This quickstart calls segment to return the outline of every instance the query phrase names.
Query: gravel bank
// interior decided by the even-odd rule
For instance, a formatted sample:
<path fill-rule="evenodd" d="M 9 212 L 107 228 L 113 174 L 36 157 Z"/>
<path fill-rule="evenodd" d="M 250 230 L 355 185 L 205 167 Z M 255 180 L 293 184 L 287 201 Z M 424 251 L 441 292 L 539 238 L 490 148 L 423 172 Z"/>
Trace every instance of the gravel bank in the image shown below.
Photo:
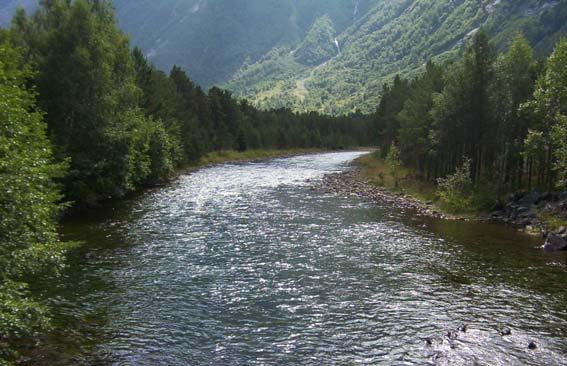
<path fill-rule="evenodd" d="M 323 190 L 329 193 L 333 193 L 341 195 L 358 197 L 382 204 L 386 204 L 394 208 L 414 211 L 417 215 L 427 216 L 440 219 L 455 219 L 435 209 L 432 203 L 425 203 L 405 194 L 399 193 L 393 193 L 385 189 L 373 185 L 366 181 L 360 176 L 357 169 L 349 171 L 327 175 L 321 180 L 314 183 L 314 188 Z"/>

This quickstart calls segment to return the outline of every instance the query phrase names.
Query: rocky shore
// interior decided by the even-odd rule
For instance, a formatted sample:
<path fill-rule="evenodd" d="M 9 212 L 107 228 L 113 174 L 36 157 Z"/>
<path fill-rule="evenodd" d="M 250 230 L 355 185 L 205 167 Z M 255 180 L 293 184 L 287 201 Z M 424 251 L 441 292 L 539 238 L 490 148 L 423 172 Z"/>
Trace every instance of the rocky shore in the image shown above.
<path fill-rule="evenodd" d="M 554 217 L 563 221 L 567 221 L 567 192 L 547 192 L 543 193 L 533 191 L 529 192 L 521 192 L 510 196 L 505 203 L 498 204 L 490 216 L 492 220 L 517 226 L 530 233 L 540 234 L 546 240 L 543 248 L 547 251 L 562 251 L 567 250 L 567 228 L 563 226 L 558 228 L 553 229 L 546 220 L 542 220 L 541 217 Z"/>
<path fill-rule="evenodd" d="M 355 196 L 370 200 L 374 202 L 384 203 L 399 209 L 405 209 L 413 211 L 417 214 L 442 219 L 449 219 L 453 218 L 435 209 L 432 202 L 423 202 L 405 194 L 397 193 L 393 193 L 383 188 L 371 184 L 363 179 L 356 169 L 344 172 L 326 175 L 323 179 L 315 183 L 315 188 L 323 190 L 327 192 L 347 196 Z"/>
<path fill-rule="evenodd" d="M 567 192 L 549 192 L 545 193 L 533 192 L 512 194 L 504 203 L 497 204 L 490 215 L 480 215 L 473 219 L 491 221 L 515 226 L 531 234 L 541 235 L 545 242 L 542 248 L 547 252 L 560 251 L 567 251 L 567 227 L 561 227 L 553 229 L 549 227 L 549 223 L 541 219 L 541 214 L 567 221 Z M 424 202 L 404 194 L 391 192 L 384 188 L 378 187 L 364 180 L 356 169 L 349 171 L 327 175 L 314 184 L 314 188 L 341 195 L 359 197 L 401 209 L 414 211 L 416 214 L 440 219 L 467 220 L 471 219 L 449 215 L 440 211 L 430 202 Z"/>

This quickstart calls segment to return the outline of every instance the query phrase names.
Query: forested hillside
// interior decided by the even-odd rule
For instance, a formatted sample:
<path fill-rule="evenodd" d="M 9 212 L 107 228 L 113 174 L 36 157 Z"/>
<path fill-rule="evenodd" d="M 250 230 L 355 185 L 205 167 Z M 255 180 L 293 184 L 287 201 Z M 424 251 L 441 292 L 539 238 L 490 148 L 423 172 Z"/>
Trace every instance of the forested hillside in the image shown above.
<path fill-rule="evenodd" d="M 405 0 L 385 1 L 375 0 L 371 8 L 358 20 L 343 32 L 338 31 L 336 36 L 342 53 L 334 59 L 321 60 L 321 64 L 314 66 L 284 52 L 273 52 L 256 64 L 242 68 L 226 86 L 238 95 L 252 98 L 254 104 L 264 108 L 283 106 L 292 106 L 298 110 L 316 110 L 326 113 L 345 113 L 360 109 L 365 112 L 371 112 L 380 99 L 382 84 L 398 74 L 408 77 L 423 71 L 423 66 L 431 59 L 441 62 L 455 58 L 463 54 L 463 46 L 480 27 L 487 31 L 498 49 L 504 49 L 519 31 L 523 33 L 535 48 L 537 54 L 550 53 L 553 44 L 560 35 L 567 34 L 567 26 L 564 20 L 567 13 L 567 2 L 544 0 L 499 1 Z"/>
<path fill-rule="evenodd" d="M 213 85 L 225 86 L 239 97 L 248 97 L 252 104 L 264 109 L 286 107 L 301 111 L 315 110 L 329 114 L 338 114 L 356 111 L 371 112 L 380 98 L 381 85 L 398 74 L 408 77 L 418 74 L 430 58 L 440 62 L 462 56 L 464 43 L 481 27 L 488 33 L 498 49 L 504 49 L 517 32 L 524 34 L 540 56 L 549 53 L 558 36 L 567 33 L 564 20 L 567 9 L 566 0 L 387 0 L 335 0 L 329 1 L 307 0 L 171 0 L 166 2 L 143 0 L 114 0 L 117 19 L 132 41 L 157 68 L 167 72 L 174 64 L 182 67 L 198 83 L 207 88 Z M 32 9 L 36 0 L 0 0 L 0 24 L 7 24 L 17 4 Z"/>

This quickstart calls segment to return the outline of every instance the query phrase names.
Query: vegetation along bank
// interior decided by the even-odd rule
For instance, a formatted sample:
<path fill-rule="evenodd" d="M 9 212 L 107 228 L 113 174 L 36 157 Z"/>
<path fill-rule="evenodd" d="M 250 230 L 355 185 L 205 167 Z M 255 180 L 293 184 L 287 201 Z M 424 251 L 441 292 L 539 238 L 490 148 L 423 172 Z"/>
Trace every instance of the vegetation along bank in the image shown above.
<path fill-rule="evenodd" d="M 497 219 L 519 221 L 548 235 L 548 249 L 567 249 L 567 239 L 561 225 L 567 220 L 564 191 L 567 185 L 567 40 L 559 40 L 553 52 L 545 60 L 536 58 L 528 42 L 520 35 L 504 54 L 496 54 L 485 32 L 478 31 L 459 62 L 441 65 L 430 62 L 423 73 L 411 81 L 396 77 L 392 83 L 385 85 L 376 112 L 370 115 L 327 116 L 315 112 L 298 114 L 288 109 L 259 110 L 244 100 L 234 99 L 229 91 L 214 87 L 207 92 L 196 85 L 180 67 L 173 67 L 168 74 L 156 69 L 137 48 L 132 50 L 127 37 L 117 28 L 112 8 L 107 1 L 45 1 L 32 17 L 19 10 L 9 29 L 0 29 L 0 177 L 0 338 L 0 360 L 16 361 L 21 351 L 31 347 L 50 327 L 48 302 L 29 290 L 29 282 L 55 278 L 65 266 L 65 253 L 77 244 L 61 242 L 56 228 L 62 212 L 70 207 L 95 206 L 173 177 L 179 168 L 196 165 L 208 156 L 213 162 L 225 159 L 220 151 L 237 150 L 329 149 L 376 145 L 382 149 L 362 160 L 367 181 L 432 202 L 431 208 L 422 208 L 442 217 L 441 211 L 459 215 L 493 211 Z M 405 196 L 417 209 L 424 206 Z"/>
<path fill-rule="evenodd" d="M 404 192 L 438 208 L 433 209 L 417 204 L 424 211 L 441 212 L 467 218 L 482 217 L 520 226 L 529 232 L 540 234 L 546 238 L 545 250 L 567 250 L 567 195 L 564 191 L 567 185 L 567 66 L 567 40 L 560 39 L 549 57 L 538 60 L 526 39 L 519 34 L 505 53 L 497 54 L 485 33 L 479 31 L 465 51 L 462 60 L 446 65 L 428 64 L 424 73 L 413 80 L 405 80 L 397 76 L 392 84 L 384 86 L 382 98 L 376 111 L 371 117 L 370 130 L 381 149 L 359 161 L 362 168 L 361 176 L 372 184 L 396 192 Z"/>

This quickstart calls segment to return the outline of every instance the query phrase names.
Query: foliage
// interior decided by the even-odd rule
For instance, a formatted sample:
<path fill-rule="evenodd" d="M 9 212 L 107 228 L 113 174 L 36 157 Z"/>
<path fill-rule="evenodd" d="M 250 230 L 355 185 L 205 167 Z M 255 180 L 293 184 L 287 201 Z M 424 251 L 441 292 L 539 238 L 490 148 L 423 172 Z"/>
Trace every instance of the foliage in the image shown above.
<path fill-rule="evenodd" d="M 554 151 L 556 160 L 555 164 L 555 168 L 558 174 L 558 185 L 563 188 L 567 187 L 567 118 L 566 116 L 561 116 L 557 124 L 553 127 L 552 136 L 554 144 L 556 147 Z"/>
<path fill-rule="evenodd" d="M 472 196 L 472 186 L 473 188 L 471 169 L 472 161 L 469 159 L 465 159 L 462 166 L 458 167 L 454 173 L 444 178 L 438 178 L 438 193 L 441 203 L 445 208 L 454 212 L 463 212 L 470 209 L 473 197 Z"/>
<path fill-rule="evenodd" d="M 388 165 L 390 174 L 394 180 L 394 188 L 398 188 L 399 172 L 402 165 L 400 157 L 400 152 L 397 146 L 393 142 L 386 157 L 386 161 Z"/>
<path fill-rule="evenodd" d="M 282 54 L 280 62 L 271 57 L 269 64 L 279 64 L 277 71 L 271 73 L 269 65 L 262 58 L 248 68 L 263 71 L 263 79 L 257 82 L 254 74 L 237 73 L 227 85 L 236 95 L 249 97 L 259 107 L 268 108 L 276 103 L 301 111 L 313 110 L 336 114 L 347 114 L 359 109 L 366 113 L 371 113 L 380 100 L 384 83 L 390 83 L 397 73 L 408 79 L 422 74 L 429 59 L 441 64 L 461 57 L 467 44 L 481 25 L 492 38 L 498 50 L 506 49 L 519 33 L 524 33 L 530 44 L 536 46 L 539 53 L 549 52 L 558 36 L 567 34 L 567 28 L 564 23 L 567 2 L 542 2 L 538 0 L 527 0 L 502 2 L 469 0 L 460 1 L 444 0 L 406 0 L 384 1 L 376 0 L 371 2 L 359 19 L 337 36 L 342 49 L 341 55 L 321 67 L 314 65 L 307 70 L 294 68 L 293 63 L 282 61 L 291 59 L 289 55 Z"/>
<path fill-rule="evenodd" d="M 534 98 L 531 104 L 540 119 L 540 128 L 544 135 L 548 149 L 552 150 L 555 159 L 554 166 L 559 176 L 559 185 L 565 186 L 567 175 L 566 150 L 566 143 L 565 134 L 567 114 L 567 39 L 562 39 L 558 42 L 554 51 L 550 56 L 547 62 L 545 71 L 538 80 L 536 89 L 534 93 Z"/>
<path fill-rule="evenodd" d="M 461 60 L 441 68 L 430 61 L 423 74 L 408 82 L 396 76 L 393 82 L 384 86 L 384 95 L 375 113 L 370 117 L 374 140 L 383 147 L 396 143 L 400 150 L 400 157 L 406 167 L 422 180 L 432 182 L 441 177 L 464 172 L 459 166 L 463 154 L 470 158 L 470 173 L 474 194 L 463 196 L 458 190 L 442 187 L 442 197 L 446 205 L 456 210 L 464 207 L 468 204 L 485 206 L 507 192 L 524 189 L 552 189 L 555 183 L 564 186 L 567 169 L 565 147 L 565 120 L 567 99 L 567 42 L 561 40 L 543 68 L 538 66 L 528 42 L 522 35 L 517 35 L 506 53 L 495 55 L 485 32 L 480 29 L 469 44 Z"/>
<path fill-rule="evenodd" d="M 311 66 L 316 66 L 328 60 L 335 55 L 338 51 L 336 48 L 334 38 L 335 32 L 332 20 L 327 16 L 323 16 L 316 20 L 302 42 L 294 53 L 296 61 L 304 65 Z"/>
<path fill-rule="evenodd" d="M 24 64 L 20 52 L 7 43 L 1 43 L 0 48 L 0 179 L 0 273 L 0 361 L 16 358 L 15 344 L 25 344 L 36 341 L 38 332 L 46 329 L 49 325 L 45 307 L 32 298 L 28 290 L 27 282 L 33 278 L 55 275 L 62 269 L 64 253 L 71 245 L 60 242 L 56 230 L 56 221 L 60 208 L 57 203 L 61 197 L 53 180 L 62 176 L 65 170 L 64 164 L 58 164 L 53 161 L 51 146 L 47 138 L 43 115 L 36 106 L 35 93 L 25 87 L 31 75 L 29 67 Z"/>

